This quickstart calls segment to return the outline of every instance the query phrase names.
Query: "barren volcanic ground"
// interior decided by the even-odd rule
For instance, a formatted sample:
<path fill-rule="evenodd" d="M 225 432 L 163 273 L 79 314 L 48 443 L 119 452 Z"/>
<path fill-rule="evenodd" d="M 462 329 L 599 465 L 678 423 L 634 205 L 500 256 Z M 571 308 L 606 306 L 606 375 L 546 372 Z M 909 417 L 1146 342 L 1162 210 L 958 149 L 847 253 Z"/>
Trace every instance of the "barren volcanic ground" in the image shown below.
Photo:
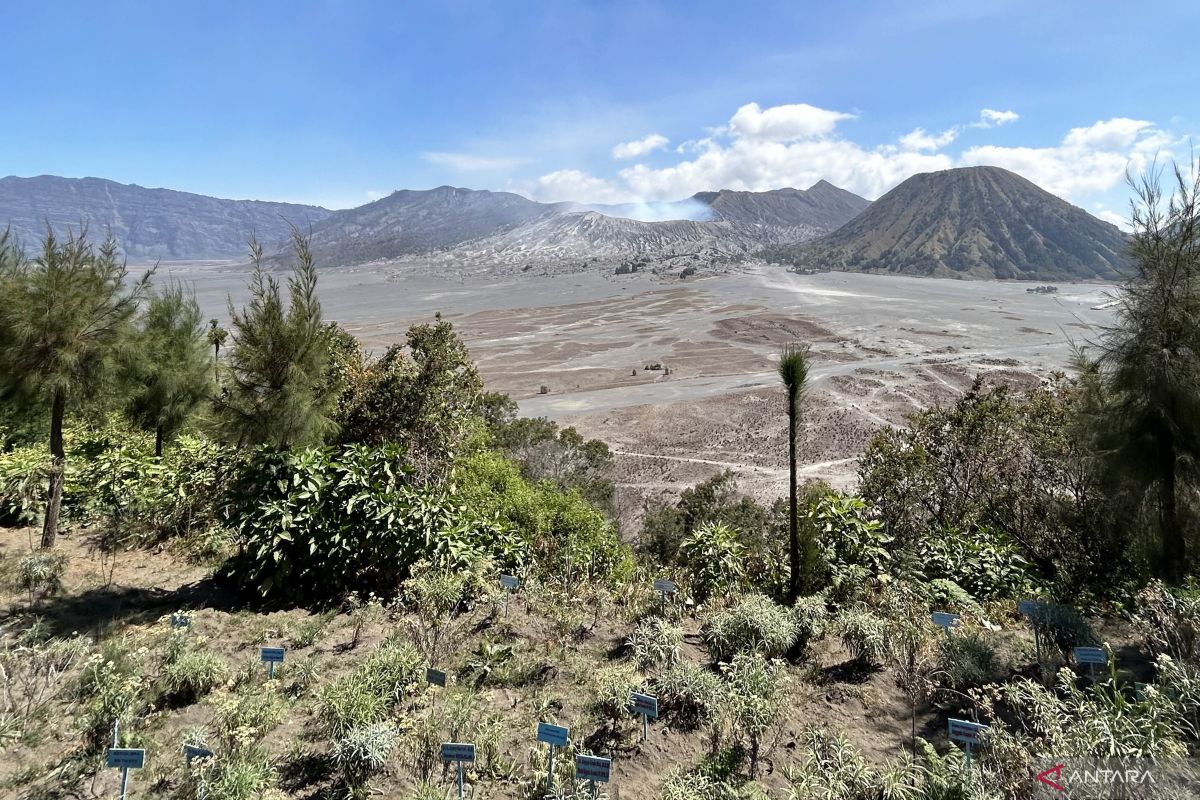
<path fill-rule="evenodd" d="M 325 311 L 376 350 L 401 339 L 407 326 L 440 311 L 461 330 L 490 387 L 518 397 L 523 415 L 547 416 L 609 443 L 616 450 L 623 510 L 635 515 L 643 496 L 675 491 L 726 467 L 738 473 L 741 487 L 765 498 L 784 492 L 786 484 L 785 421 L 774 363 L 783 345 L 796 342 L 811 346 L 814 363 L 802 446 L 803 475 L 846 486 L 854 481 L 856 457 L 872 432 L 885 423 L 899 424 L 914 409 L 955 398 L 981 372 L 990 379 L 1021 384 L 1067 365 L 1070 340 L 1085 341 L 1111 319 L 1111 312 L 1095 308 L 1107 302 L 1110 286 L 1064 283 L 1054 295 L 1029 293 L 1025 283 L 979 282 L 836 273 L 801 276 L 762 264 L 684 280 L 647 274 L 620 276 L 595 272 L 553 276 L 487 277 L 479 273 L 443 273 L 408 265 L 332 270 L 322 273 L 320 289 Z M 224 310 L 227 291 L 238 301 L 247 277 L 241 271 L 197 265 L 174 265 L 170 271 L 194 283 L 205 310 Z"/>

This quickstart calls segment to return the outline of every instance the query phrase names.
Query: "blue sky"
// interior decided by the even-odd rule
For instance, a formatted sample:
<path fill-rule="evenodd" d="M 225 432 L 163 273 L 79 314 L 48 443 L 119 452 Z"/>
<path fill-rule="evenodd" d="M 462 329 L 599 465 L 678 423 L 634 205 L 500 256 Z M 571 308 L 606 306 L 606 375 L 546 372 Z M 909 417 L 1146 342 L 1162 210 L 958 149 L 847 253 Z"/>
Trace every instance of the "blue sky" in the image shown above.
<path fill-rule="evenodd" d="M 453 185 L 518 191 L 544 200 L 674 199 L 702 189 L 805 186 L 822 177 L 873 198 L 914 172 L 975 163 L 996 163 L 1016 169 L 1051 190 L 1108 217 L 1125 211 L 1120 174 L 1158 154 L 1187 157 L 1189 137 L 1200 132 L 1194 49 L 1200 3 L 1025 2 L 1021 0 L 934 0 L 930 2 L 525 2 L 293 2 L 7 3 L 0 60 L 7 95 L 0 133 L 0 174 L 91 176 L 228 197 L 289 200 L 343 207 L 357 205 L 395 189 Z"/>

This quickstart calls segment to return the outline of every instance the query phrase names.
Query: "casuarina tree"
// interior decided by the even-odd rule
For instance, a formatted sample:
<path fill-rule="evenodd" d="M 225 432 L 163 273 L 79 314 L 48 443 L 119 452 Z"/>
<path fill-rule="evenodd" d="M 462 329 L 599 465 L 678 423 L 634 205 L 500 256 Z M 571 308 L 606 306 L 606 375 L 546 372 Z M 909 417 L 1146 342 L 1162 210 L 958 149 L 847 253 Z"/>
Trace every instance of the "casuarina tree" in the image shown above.
<path fill-rule="evenodd" d="M 68 412 L 107 394 L 119 377 L 119 366 L 133 338 L 133 319 L 148 290 L 152 270 L 127 287 L 127 268 L 111 238 L 97 248 L 87 240 L 86 230 L 62 240 L 48 230 L 39 254 L 31 260 L 9 258 L 0 272 L 0 401 L 22 405 L 45 413 L 49 421 L 50 476 L 41 546 L 47 549 L 55 544 L 62 499 L 65 459 L 63 428 Z"/>

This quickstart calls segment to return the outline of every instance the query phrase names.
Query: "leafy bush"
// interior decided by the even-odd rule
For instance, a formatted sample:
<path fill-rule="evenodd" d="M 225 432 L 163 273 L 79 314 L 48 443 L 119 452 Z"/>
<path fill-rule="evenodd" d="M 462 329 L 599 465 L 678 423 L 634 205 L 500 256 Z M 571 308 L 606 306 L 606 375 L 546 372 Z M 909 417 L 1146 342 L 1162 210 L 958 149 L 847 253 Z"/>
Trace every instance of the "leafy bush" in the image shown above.
<path fill-rule="evenodd" d="M 1151 653 L 1169 655 L 1173 658 L 1200 666 L 1200 592 L 1194 587 L 1190 590 L 1171 590 L 1160 582 L 1155 581 L 1138 594 L 1135 618 Z"/>
<path fill-rule="evenodd" d="M 63 587 L 63 580 L 69 558 L 61 552 L 38 550 L 23 556 L 17 563 L 17 578 L 20 588 L 29 594 L 31 604 L 60 592 Z"/>
<path fill-rule="evenodd" d="M 887 652 L 888 621 L 863 606 L 846 608 L 833 619 L 832 628 L 854 660 L 867 664 L 879 665 L 884 662 Z"/>
<path fill-rule="evenodd" d="M 725 700 L 725 686 L 717 674 L 689 661 L 680 661 L 656 677 L 654 683 L 661 713 L 670 713 L 686 726 L 694 728 L 712 723 L 718 715 Z"/>
<path fill-rule="evenodd" d="M 253 754 L 259 741 L 282 721 L 287 706 L 279 694 L 274 681 L 260 686 L 244 686 L 234 695 L 222 693 L 209 700 L 214 704 L 213 727 L 222 744 L 229 753 Z"/>
<path fill-rule="evenodd" d="M 735 734 L 740 734 L 749 740 L 750 774 L 751 779 L 756 775 L 763 737 L 781 718 L 787 697 L 788 680 L 785 672 L 777 662 L 770 661 L 757 653 L 737 653 L 729 664 L 722 667 L 728 686 L 728 701 Z"/>
<path fill-rule="evenodd" d="M 218 758 L 206 759 L 198 768 L 197 780 L 204 789 L 203 796 L 208 800 L 259 800 L 264 792 L 276 784 L 277 780 L 275 768 L 267 751 L 258 745 L 222 755 Z"/>
<path fill-rule="evenodd" d="M 0 452 L 0 526 L 25 526 L 35 524 L 40 518 L 45 506 L 48 472 L 50 459 L 45 447 L 17 447 L 7 452 Z"/>
<path fill-rule="evenodd" d="M 143 686 L 141 657 L 143 652 L 129 653 L 122 643 L 111 643 L 102 652 L 93 654 L 85 663 L 80 678 L 78 693 L 82 706 L 76 721 L 88 746 L 97 751 L 111 741 L 114 722 L 120 720 L 123 727 L 144 705 L 141 692 Z"/>
<path fill-rule="evenodd" d="M 981 687 L 999 678 L 999 664 L 996 652 L 990 643 L 976 631 L 941 637 L 938 647 L 938 668 L 944 685 L 961 692 Z"/>
<path fill-rule="evenodd" d="M 464 510 L 448 496 L 411 487 L 402 452 L 394 445 L 378 447 L 349 446 L 340 451 L 313 448 L 292 452 L 259 451 L 245 462 L 234 479 L 227 509 L 228 523 L 238 536 L 239 552 L 228 563 L 229 575 L 269 596 L 279 595 L 311 602 L 341 598 L 351 589 L 393 596 L 414 562 L 432 552 L 438 539 L 467 529 L 482 545 L 490 539 L 486 525 L 464 516 Z"/>
<path fill-rule="evenodd" d="M 932 531 L 927 535 L 918 537 L 914 543 L 915 556 L 925 580 L 948 579 L 960 586 L 974 598 L 985 600 L 1023 597 L 1034 591 L 1034 582 L 1029 561 L 1023 557 L 1021 549 L 1006 534 L 985 525 L 968 532 L 950 528 Z"/>
<path fill-rule="evenodd" d="M 892 537 L 886 533 L 882 524 L 869 516 L 866 503 L 860 498 L 829 491 L 814 499 L 803 512 L 805 524 L 813 530 L 822 552 L 834 596 L 850 596 L 890 572 L 892 567 Z"/>
<path fill-rule="evenodd" d="M 80 637 L 44 640 L 39 636 L 24 633 L 0 636 L 0 750 L 6 746 L 6 738 L 17 738 L 33 723 L 48 713 L 52 704 L 65 692 L 72 669 L 85 655 L 89 649 L 86 640 Z"/>
<path fill-rule="evenodd" d="M 633 668 L 625 664 L 616 664 L 600 668 L 591 673 L 591 680 L 593 700 L 592 705 L 599 712 L 614 722 L 626 716 L 631 693 L 639 688 L 641 680 Z"/>
<path fill-rule="evenodd" d="M 680 659 L 680 649 L 683 639 L 683 631 L 679 626 L 660 618 L 654 618 L 646 621 L 637 626 L 628 642 L 635 665 L 640 669 L 671 667 Z"/>
<path fill-rule="evenodd" d="M 398 744 L 398 732 L 392 724 L 385 722 L 378 722 L 364 726 L 351 729 L 343 736 L 335 740 L 331 754 L 332 761 L 339 771 L 351 798 L 364 798 L 371 794 L 370 779 L 384 769 Z"/>
<path fill-rule="evenodd" d="M 315 716 L 327 735 L 335 739 L 348 735 L 350 731 L 371 726 L 384 720 L 391 709 L 416 689 L 422 676 L 422 659 L 412 647 L 404 643 L 388 642 L 379 647 L 356 670 L 325 685 L 318 693 Z"/>
<path fill-rule="evenodd" d="M 806 646 L 810 639 L 819 632 L 824 616 L 824 605 L 818 601 L 802 603 L 791 609 L 779 606 L 763 595 L 750 594 L 740 597 L 732 608 L 712 614 L 704 628 L 703 634 L 710 651 L 718 661 L 728 661 L 737 653 L 756 652 L 767 657 L 775 657 Z"/>
<path fill-rule="evenodd" d="M 1055 645 L 1064 657 L 1075 647 L 1093 645 L 1098 641 L 1096 635 L 1087 621 L 1078 611 L 1071 607 L 1052 603 L 1040 603 L 1031 618 L 1032 623 L 1041 637 L 1043 643 Z"/>
<path fill-rule="evenodd" d="M 744 589 L 746 583 L 745 566 L 745 549 L 736 530 L 726 525 L 715 522 L 706 522 L 695 529 L 683 539 L 679 549 L 680 560 L 689 573 L 692 591 L 696 599 L 702 601 L 710 597 Z"/>
<path fill-rule="evenodd" d="M 170 659 L 165 667 L 163 677 L 163 691 L 165 696 L 177 702 L 191 703 L 210 692 L 225 682 L 229 676 L 228 667 L 220 657 L 206 649 L 190 648 Z"/>

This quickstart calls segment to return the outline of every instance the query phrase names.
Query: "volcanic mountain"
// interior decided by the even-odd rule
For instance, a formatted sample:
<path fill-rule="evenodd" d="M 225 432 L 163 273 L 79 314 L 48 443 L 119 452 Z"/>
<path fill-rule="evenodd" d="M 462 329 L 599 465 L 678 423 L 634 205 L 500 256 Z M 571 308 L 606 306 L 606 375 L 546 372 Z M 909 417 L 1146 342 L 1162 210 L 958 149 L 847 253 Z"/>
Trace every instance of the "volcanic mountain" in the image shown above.
<path fill-rule="evenodd" d="M 287 238 L 290 222 L 303 230 L 327 217 L 332 212 L 316 206 L 248 200 L 228 200 L 166 189 L 147 188 L 96 178 L 76 179 L 45 175 L 29 178 L 11 176 L 0 178 L 0 228 L 9 227 L 27 249 L 34 250 L 49 224 L 58 234 L 86 225 L 94 238 L 111 234 L 130 258 L 197 259 L 245 258 L 249 239 L 254 235 L 266 246 L 273 246 Z"/>
<path fill-rule="evenodd" d="M 337 212 L 313 228 L 311 245 L 320 262 L 331 266 L 449 251 L 473 260 L 494 259 L 524 263 L 559 261 L 563 259 L 618 260 L 626 258 L 672 259 L 684 255 L 738 257 L 769 245 L 802 242 L 831 231 L 863 210 L 870 202 L 822 181 L 808 190 L 786 189 L 761 192 L 724 191 L 700 193 L 682 202 L 655 204 L 653 222 L 639 217 L 650 210 L 645 204 L 589 205 L 574 203 L 539 203 L 511 193 L 474 190 L 445 186 L 425 191 L 401 191 L 362 207 Z"/>
<path fill-rule="evenodd" d="M 806 268 L 891 273 L 939 277 L 1055 280 L 1117 279 L 1127 266 L 1126 237 L 1117 227 L 1094 217 L 1014 173 L 998 167 L 980 166 L 914 175 L 884 195 L 862 213 L 829 235 L 802 245 L 768 249 L 768 258 Z"/>

